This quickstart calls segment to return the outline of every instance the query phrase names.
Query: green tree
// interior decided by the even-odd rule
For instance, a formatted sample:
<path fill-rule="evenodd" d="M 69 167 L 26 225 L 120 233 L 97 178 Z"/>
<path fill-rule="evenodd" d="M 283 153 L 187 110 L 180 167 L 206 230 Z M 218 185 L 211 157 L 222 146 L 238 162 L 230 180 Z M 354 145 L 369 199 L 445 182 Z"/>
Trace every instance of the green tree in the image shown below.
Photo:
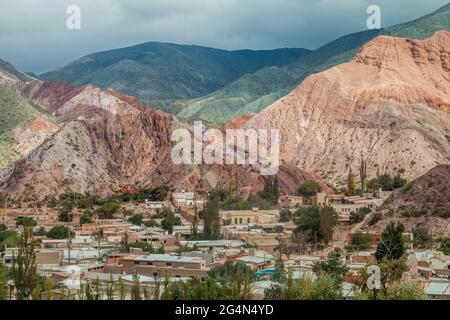
<path fill-rule="evenodd" d="M 291 211 L 288 209 L 282 209 L 280 212 L 280 217 L 279 222 L 289 222 L 292 216 Z"/>
<path fill-rule="evenodd" d="M 367 161 L 362 156 L 360 168 L 360 173 L 361 191 L 364 192 L 365 192 L 366 188 L 367 170 Z"/>
<path fill-rule="evenodd" d="M 19 238 L 17 255 L 14 253 L 12 260 L 12 276 L 16 289 L 16 295 L 18 300 L 29 300 L 33 291 L 37 284 L 37 276 L 36 271 L 37 269 L 35 259 L 34 244 L 31 227 L 26 227 Z"/>
<path fill-rule="evenodd" d="M 219 199 L 218 195 L 213 191 L 208 198 L 208 203 L 207 201 L 206 208 L 200 213 L 200 217 L 204 222 L 204 240 L 216 240 L 220 238 L 220 227 L 219 204 Z"/>
<path fill-rule="evenodd" d="M 99 208 L 95 211 L 100 219 L 112 219 L 117 212 L 119 212 L 121 205 L 119 202 L 108 202 L 104 204 Z"/>
<path fill-rule="evenodd" d="M 143 219 L 143 215 L 141 214 L 136 214 L 132 216 L 127 220 L 131 223 L 131 224 L 139 226 L 142 224 Z"/>
<path fill-rule="evenodd" d="M 294 235 L 305 234 L 309 243 L 316 243 L 316 247 L 319 243 L 324 243 L 326 246 L 332 239 L 334 229 L 339 222 L 339 215 L 333 208 L 327 206 L 323 207 L 313 206 L 315 207 L 301 208 L 295 213 L 294 220 L 297 227 L 294 231 Z"/>
<path fill-rule="evenodd" d="M 88 211 L 85 211 L 80 218 L 80 225 L 87 224 L 93 223 L 92 212 Z"/>
<path fill-rule="evenodd" d="M 450 255 L 450 238 L 443 238 L 441 241 L 440 248 L 438 249 L 446 255 Z"/>
<path fill-rule="evenodd" d="M 162 209 L 162 213 L 164 217 L 164 218 L 161 222 L 161 227 L 166 230 L 170 234 L 174 233 L 173 232 L 173 227 L 179 225 L 181 225 L 181 220 L 180 218 L 175 216 L 175 213 L 169 208 L 165 207 Z"/>
<path fill-rule="evenodd" d="M 427 249 L 431 248 L 433 244 L 433 240 L 432 236 L 425 227 L 418 227 L 413 229 L 413 243 L 415 248 L 418 248 Z"/>
<path fill-rule="evenodd" d="M 371 234 L 358 232 L 352 235 L 351 245 L 357 249 L 360 250 L 367 250 L 371 248 L 372 244 L 372 238 Z"/>
<path fill-rule="evenodd" d="M 21 217 L 16 220 L 16 226 L 18 226 L 22 225 L 24 227 L 33 227 L 37 226 L 37 223 L 33 218 L 29 217 Z"/>
<path fill-rule="evenodd" d="M 297 192 L 300 196 L 309 197 L 315 196 L 317 193 L 322 191 L 321 186 L 315 181 L 310 180 L 306 180 L 299 188 Z"/>
<path fill-rule="evenodd" d="M 325 273 L 333 277 L 340 283 L 343 281 L 343 277 L 348 273 L 349 269 L 344 263 L 340 262 L 340 254 L 336 252 L 332 252 L 326 261 L 322 261 L 315 263 L 313 267 L 313 271 L 317 274 Z"/>
<path fill-rule="evenodd" d="M 379 177 L 379 182 L 380 186 L 383 191 L 392 191 L 394 190 L 394 186 L 392 177 L 388 174 L 384 174 Z"/>
<path fill-rule="evenodd" d="M 67 226 L 61 225 L 57 225 L 48 231 L 47 236 L 51 239 L 57 239 L 61 240 L 62 239 L 66 239 L 69 237 L 69 233 L 70 233 L 70 237 L 72 237 L 75 235 L 74 232 L 70 231 L 70 230 Z"/>
<path fill-rule="evenodd" d="M 401 174 L 398 174 L 394 176 L 392 184 L 393 185 L 393 189 L 398 189 L 402 188 L 406 185 L 407 181 L 407 180 L 402 178 L 400 175 Z"/>
<path fill-rule="evenodd" d="M 403 233 L 405 229 L 403 224 L 395 222 L 390 223 L 382 233 L 380 242 L 377 247 L 375 255 L 379 262 L 386 258 L 386 259 L 393 260 L 401 258 L 405 252 L 405 242 L 403 237 Z"/>
<path fill-rule="evenodd" d="M 355 175 L 352 171 L 351 167 L 347 178 L 347 195 L 350 196 L 354 196 L 356 193 L 356 186 Z"/>
<path fill-rule="evenodd" d="M 131 300 L 142 300 L 141 292 L 141 288 L 140 279 L 138 275 L 133 275 L 133 282 L 131 290 Z"/>
<path fill-rule="evenodd" d="M 385 294 L 384 299 L 387 300 L 392 300 L 396 301 L 405 300 L 427 300 L 428 298 L 423 289 L 419 285 L 415 285 L 409 284 L 402 282 L 397 282 L 387 288 L 386 296 Z"/>
<path fill-rule="evenodd" d="M 7 283 L 9 276 L 9 271 L 7 267 L 1 262 L 0 263 L 0 300 L 4 300 L 7 298 L 8 292 L 8 288 Z"/>
<path fill-rule="evenodd" d="M 352 224 L 354 224 L 362 222 L 367 215 L 371 210 L 368 208 L 361 208 L 356 211 L 357 212 L 352 212 L 350 215 L 350 220 Z"/>

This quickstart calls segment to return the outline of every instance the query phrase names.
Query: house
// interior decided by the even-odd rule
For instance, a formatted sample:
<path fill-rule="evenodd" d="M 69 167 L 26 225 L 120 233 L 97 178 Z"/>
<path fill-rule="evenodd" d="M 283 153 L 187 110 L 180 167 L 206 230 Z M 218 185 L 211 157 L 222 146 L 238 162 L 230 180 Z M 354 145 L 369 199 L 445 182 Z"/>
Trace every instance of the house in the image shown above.
<path fill-rule="evenodd" d="M 144 204 L 146 209 L 150 209 L 155 210 L 161 209 L 167 207 L 169 207 L 169 203 L 166 201 L 151 201 L 146 199 Z"/>
<path fill-rule="evenodd" d="M 177 278 L 186 277 L 190 278 L 207 279 L 210 268 L 206 266 L 206 262 L 204 259 L 197 257 L 191 257 L 166 254 L 151 254 L 149 255 L 141 255 L 137 256 L 131 255 L 122 259 L 123 271 L 127 274 L 132 274 L 137 273 L 152 277 L 179 277 Z"/>
<path fill-rule="evenodd" d="M 253 271 L 257 271 L 265 269 L 270 263 L 271 265 L 271 260 L 270 256 L 265 257 L 264 255 L 247 255 L 238 258 L 235 260 L 245 264 L 250 267 Z"/>
<path fill-rule="evenodd" d="M 185 192 L 183 189 L 182 191 L 177 193 L 173 193 L 172 196 L 173 203 L 177 208 L 181 205 L 194 205 L 194 201 L 195 193 L 193 192 Z"/>
<path fill-rule="evenodd" d="M 279 197 L 279 205 L 283 208 L 289 208 L 287 209 L 297 208 L 303 206 L 305 203 L 306 202 L 304 198 L 299 196 L 286 195 Z"/>
<path fill-rule="evenodd" d="M 254 208 L 251 210 L 222 210 L 219 212 L 221 224 L 223 226 L 233 225 L 254 224 L 265 224 L 274 223 L 279 220 L 279 210 L 259 210 L 258 208 Z"/>

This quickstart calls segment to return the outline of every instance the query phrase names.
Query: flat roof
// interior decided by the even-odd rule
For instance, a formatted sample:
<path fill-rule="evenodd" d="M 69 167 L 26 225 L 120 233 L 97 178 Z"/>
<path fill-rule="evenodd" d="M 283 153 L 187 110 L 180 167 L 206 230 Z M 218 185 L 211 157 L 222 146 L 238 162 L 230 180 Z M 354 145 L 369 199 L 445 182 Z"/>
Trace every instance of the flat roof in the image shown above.
<path fill-rule="evenodd" d="M 240 241 L 236 240 L 205 240 L 201 241 L 180 241 L 181 246 L 190 246 L 207 247 L 223 246 L 224 247 L 240 247 L 245 245 L 245 242 Z"/>
<path fill-rule="evenodd" d="M 177 256 L 165 254 L 152 254 L 150 255 L 145 255 L 137 256 L 134 260 L 142 261 L 161 262 L 173 262 L 194 263 L 199 263 L 203 262 L 206 263 L 206 261 L 205 260 L 198 257 L 181 256 Z"/>

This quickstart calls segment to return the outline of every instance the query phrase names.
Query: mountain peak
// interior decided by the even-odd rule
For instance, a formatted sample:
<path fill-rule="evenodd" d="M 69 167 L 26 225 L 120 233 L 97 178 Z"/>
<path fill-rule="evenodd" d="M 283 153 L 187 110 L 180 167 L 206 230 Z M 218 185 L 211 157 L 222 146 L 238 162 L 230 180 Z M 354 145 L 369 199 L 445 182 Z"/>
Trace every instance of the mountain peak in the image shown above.
<path fill-rule="evenodd" d="M 414 67 L 418 64 L 423 64 L 441 65 L 444 70 L 449 71 L 450 65 L 449 57 L 450 49 L 450 32 L 441 29 L 425 40 L 420 40 L 394 37 L 383 35 L 377 37 L 362 47 L 358 53 L 354 58 L 355 62 L 384 68 L 400 70 L 407 70 Z"/>

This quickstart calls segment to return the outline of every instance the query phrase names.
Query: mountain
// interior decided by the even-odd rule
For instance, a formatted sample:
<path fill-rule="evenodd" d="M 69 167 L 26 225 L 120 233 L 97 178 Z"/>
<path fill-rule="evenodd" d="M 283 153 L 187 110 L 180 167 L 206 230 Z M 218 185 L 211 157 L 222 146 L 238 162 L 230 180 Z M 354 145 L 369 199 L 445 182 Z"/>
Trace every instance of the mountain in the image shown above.
<path fill-rule="evenodd" d="M 381 172 L 395 173 L 404 171 L 404 176 L 409 179 L 418 177 L 437 165 L 450 162 L 450 32 L 441 31 L 426 40 L 414 40 L 384 36 L 379 36 L 364 46 L 351 62 L 342 64 L 321 73 L 311 75 L 290 93 L 246 122 L 245 127 L 254 128 L 271 128 L 280 130 L 282 159 L 316 175 L 337 186 L 344 186 L 350 167 L 357 174 L 362 155 L 367 160 L 369 175 L 373 177 L 378 165 Z"/>
<path fill-rule="evenodd" d="M 0 171 L 0 192 L 25 205 L 35 203 L 49 195 L 58 195 L 68 188 L 78 192 L 106 195 L 125 185 L 144 185 L 165 182 L 176 188 L 194 188 L 198 190 L 207 190 L 218 185 L 226 186 L 237 178 L 240 191 L 244 194 L 264 189 L 264 177 L 259 174 L 259 168 L 252 166 L 200 165 L 174 165 L 171 158 L 172 145 L 171 138 L 172 130 L 184 125 L 172 115 L 145 107 L 136 98 L 93 86 L 74 87 L 64 83 L 46 83 L 39 81 L 27 83 L 5 76 L 0 76 L 0 88 L 7 90 L 23 101 L 36 105 L 57 118 L 60 127 L 32 150 L 9 166 Z M 291 194 L 304 180 L 316 180 L 329 192 L 328 186 L 314 176 L 288 164 L 283 164 L 279 171 L 280 189 Z M 20 113 L 15 107 L 11 112 Z"/>
<path fill-rule="evenodd" d="M 360 48 L 377 36 L 384 35 L 422 39 L 430 36 L 439 30 L 450 30 L 450 3 L 432 13 L 416 20 L 380 30 L 368 30 L 344 36 L 282 67 L 261 70 L 253 74 L 246 75 L 227 86 L 205 97 L 195 100 L 182 102 L 182 107 L 178 107 L 180 117 L 199 119 L 211 122 L 223 123 L 240 114 L 249 113 L 257 113 L 287 94 L 311 74 L 323 71 L 342 63 L 351 61 Z M 283 81 L 275 85 L 281 75 L 283 75 Z M 252 86 L 246 86 L 245 83 L 252 83 Z M 272 87 L 266 85 L 271 82 Z"/>
<path fill-rule="evenodd" d="M 450 218 L 450 164 L 437 166 L 408 184 L 403 188 L 394 192 L 379 210 L 375 217 L 369 220 L 364 227 L 366 230 L 377 231 L 382 231 L 393 219 L 399 219 L 405 226 L 408 231 L 418 226 L 424 226 L 436 237 L 446 237 L 450 236 L 450 230 L 448 222 L 448 218 Z"/>
<path fill-rule="evenodd" d="M 59 129 L 55 119 L 38 107 L 31 104 L 12 89 L 8 88 L 4 85 L 8 84 L 13 87 L 18 83 L 22 81 L 29 81 L 33 79 L 17 70 L 7 62 L 0 60 L 0 169 L 10 165 L 21 157 L 26 155 L 32 150 L 42 143 L 51 135 Z"/>
<path fill-rule="evenodd" d="M 93 84 L 102 88 L 110 88 L 116 91 L 135 96 L 145 101 L 167 99 L 188 99 L 201 97 L 219 89 L 245 74 L 254 72 L 265 67 L 285 65 L 308 53 L 307 49 L 284 49 L 255 51 L 251 50 L 228 51 L 204 47 L 150 42 L 135 46 L 92 54 L 57 70 L 40 75 L 41 79 L 50 82 L 63 82 L 78 86 Z"/>
<path fill-rule="evenodd" d="M 25 82 L 29 82 L 34 81 L 37 79 L 36 78 L 28 74 L 22 72 L 13 67 L 10 63 L 4 60 L 0 59 L 0 70 L 4 75 L 8 75 L 10 77 L 15 78 L 19 80 Z"/>

